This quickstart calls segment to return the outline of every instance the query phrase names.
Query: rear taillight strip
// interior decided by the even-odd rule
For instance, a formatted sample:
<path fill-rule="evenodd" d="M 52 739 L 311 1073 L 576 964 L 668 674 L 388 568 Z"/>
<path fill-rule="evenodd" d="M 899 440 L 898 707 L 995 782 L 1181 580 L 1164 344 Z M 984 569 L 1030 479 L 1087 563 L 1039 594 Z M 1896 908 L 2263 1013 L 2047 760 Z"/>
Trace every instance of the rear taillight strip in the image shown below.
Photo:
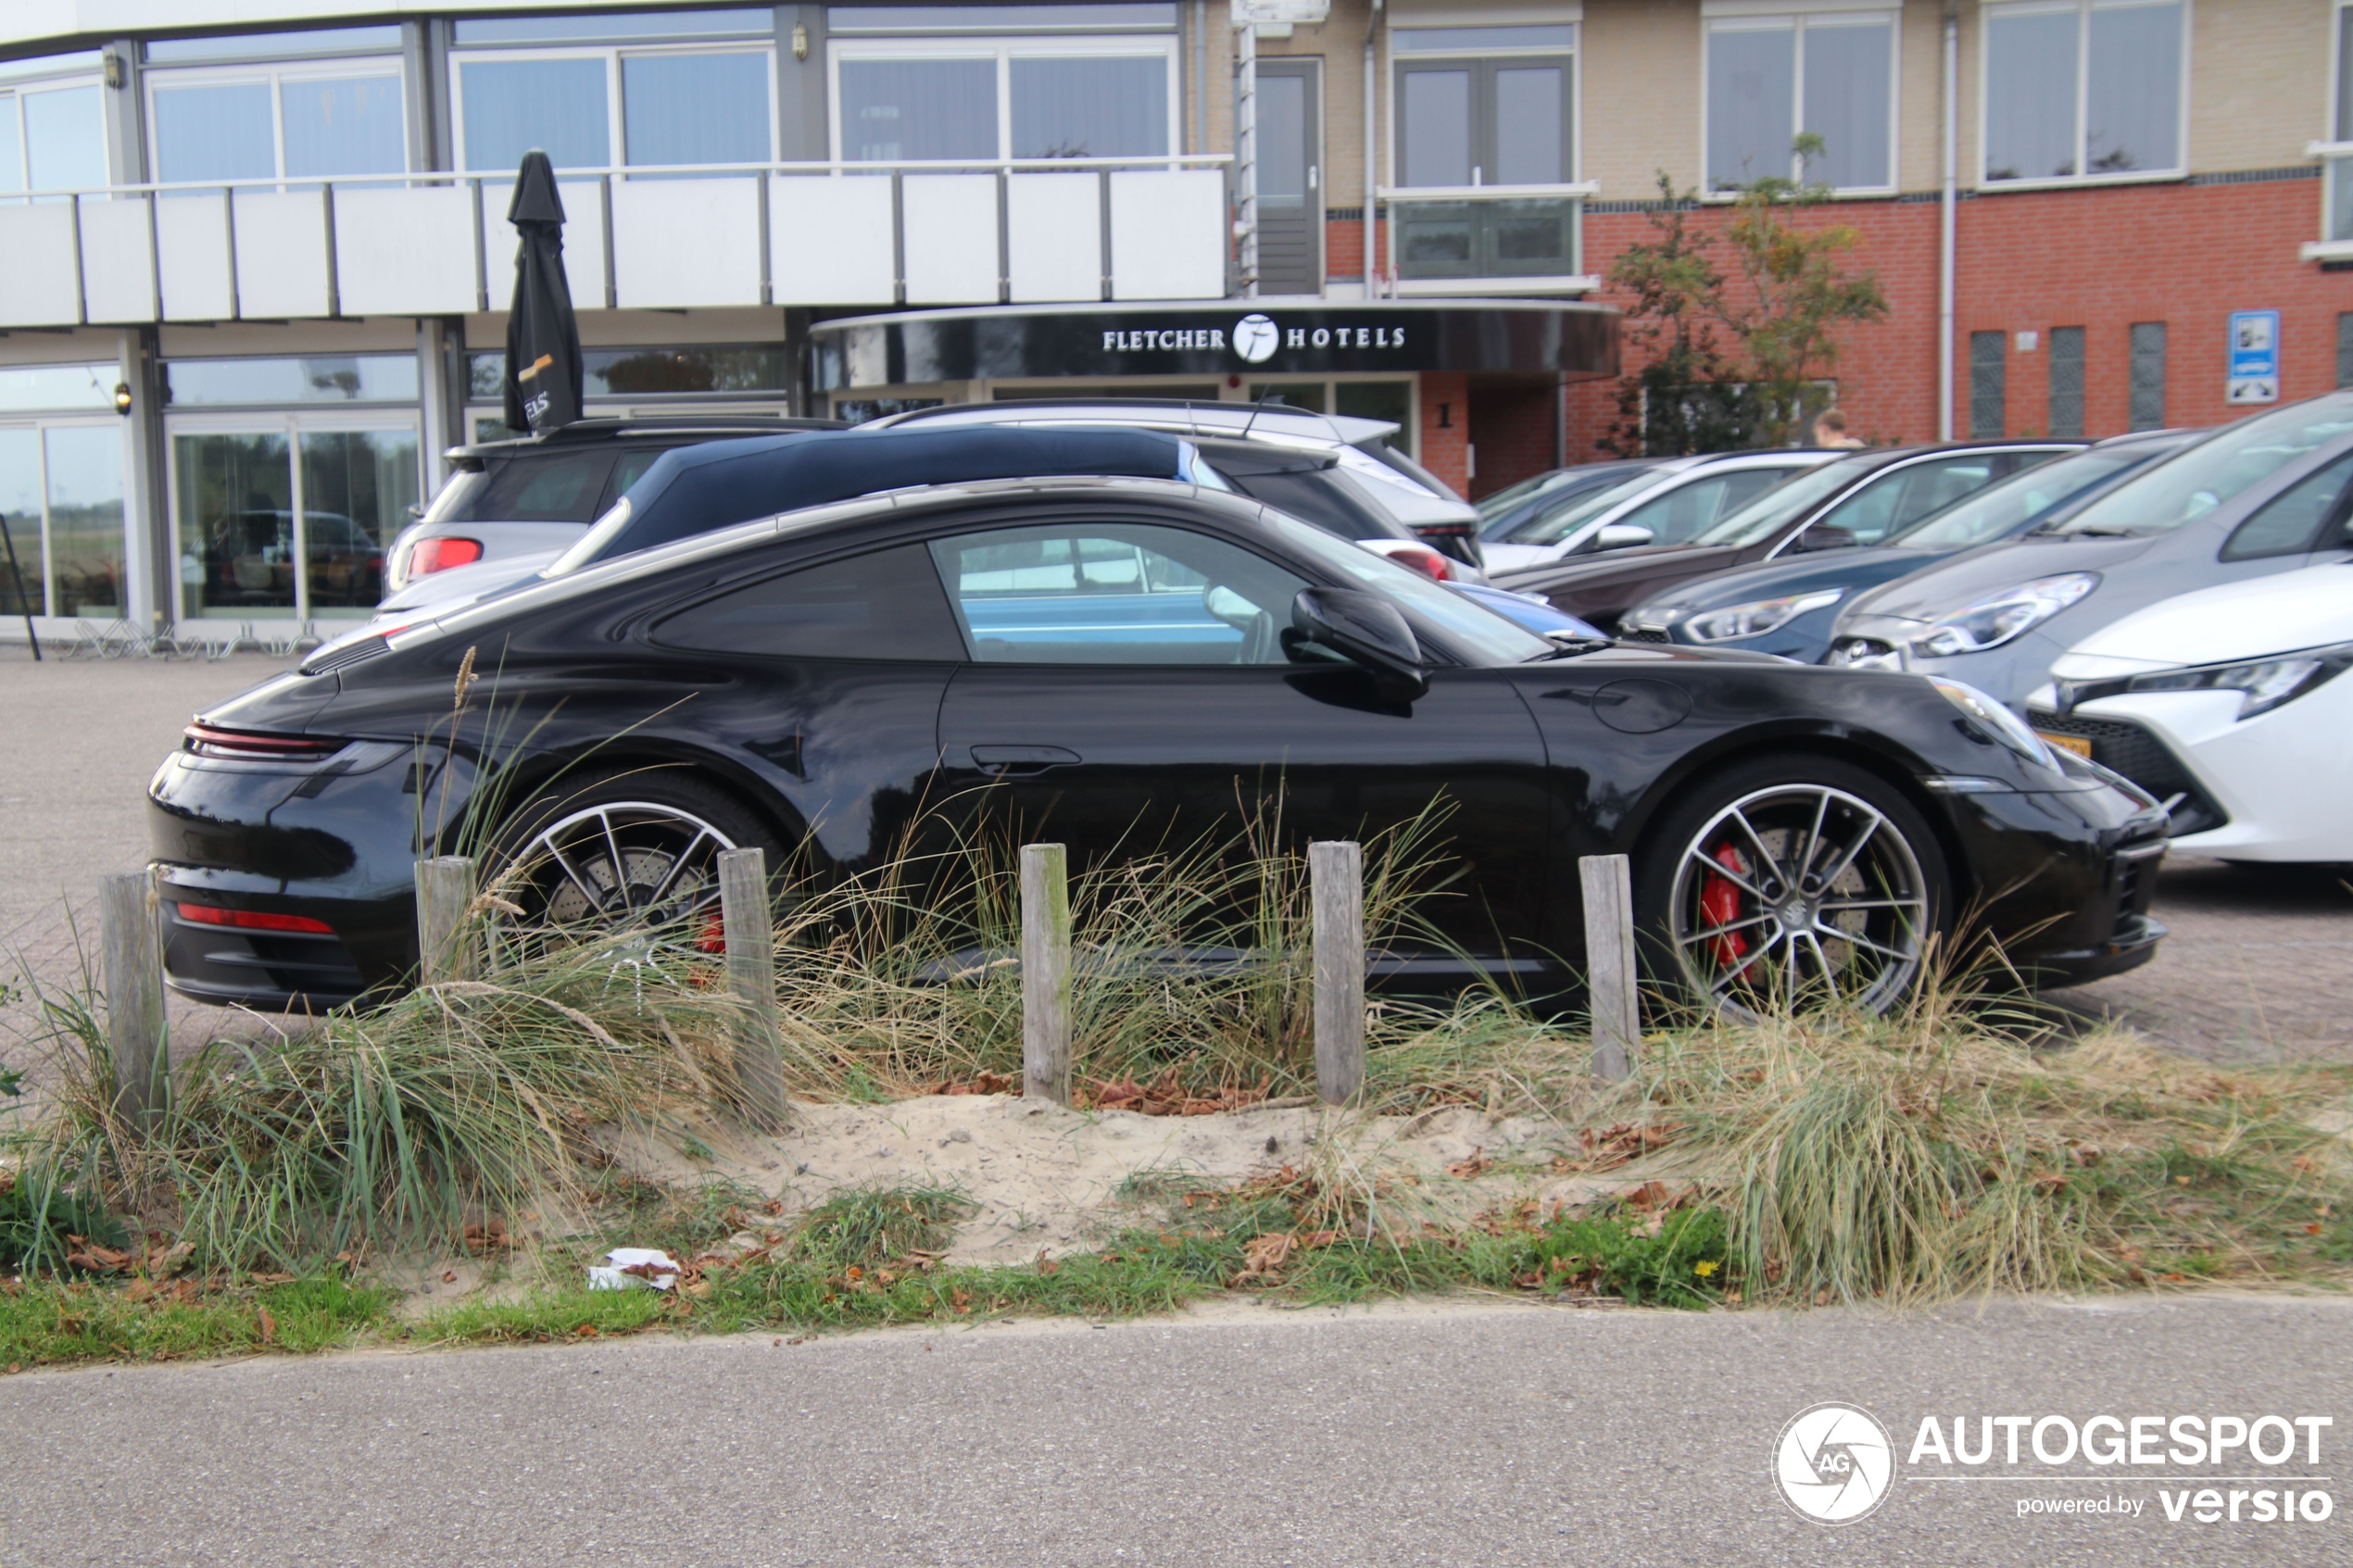
<path fill-rule="evenodd" d="M 263 911 L 237 909 L 183 902 L 175 906 L 181 919 L 195 923 L 245 929 L 310 935 L 333 935 L 333 928 L 323 922 L 308 917 Z"/>
<path fill-rule="evenodd" d="M 323 761 L 344 748 L 344 740 L 295 735 L 277 735 L 235 732 L 197 723 L 187 726 L 183 734 L 183 747 L 195 755 L 224 759 L 296 761 Z"/>

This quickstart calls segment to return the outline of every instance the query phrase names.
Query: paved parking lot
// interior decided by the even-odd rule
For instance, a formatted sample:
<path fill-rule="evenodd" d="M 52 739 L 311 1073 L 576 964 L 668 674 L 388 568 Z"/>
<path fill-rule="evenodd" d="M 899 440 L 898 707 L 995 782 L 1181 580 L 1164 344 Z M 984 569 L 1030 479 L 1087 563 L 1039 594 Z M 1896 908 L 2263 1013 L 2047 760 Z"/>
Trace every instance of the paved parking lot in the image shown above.
<path fill-rule="evenodd" d="M 218 663 L 32 661 L 21 647 L 0 648 L 0 707 L 6 746 L 0 753 L 0 803 L 13 830 L 0 839 L 0 951 L 20 952 L 44 975 L 69 975 L 74 953 L 68 913 L 90 928 L 97 876 L 139 866 L 146 856 L 144 786 L 195 709 L 275 673 L 283 663 L 250 655 Z M 2136 972 L 2053 997 L 2072 1011 L 2120 1018 L 2183 1051 L 2214 1060 L 2353 1059 L 2353 868 L 2233 866 L 2185 859 L 2165 868 L 2156 909 L 2173 930 L 2153 963 Z"/>

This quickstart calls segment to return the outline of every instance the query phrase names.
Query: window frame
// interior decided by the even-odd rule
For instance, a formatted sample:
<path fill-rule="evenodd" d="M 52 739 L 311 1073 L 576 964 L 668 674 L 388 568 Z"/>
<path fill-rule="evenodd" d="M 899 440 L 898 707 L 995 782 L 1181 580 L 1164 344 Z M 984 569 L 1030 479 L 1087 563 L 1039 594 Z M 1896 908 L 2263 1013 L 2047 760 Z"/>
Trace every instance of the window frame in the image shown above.
<path fill-rule="evenodd" d="M 782 129 L 779 111 L 779 75 L 774 34 L 744 34 L 733 37 L 700 37 L 691 41 L 610 43 L 575 45 L 523 44 L 474 44 L 448 51 L 447 69 L 452 162 L 456 172 L 484 178 L 513 177 L 514 169 L 472 168 L 466 142 L 464 66 L 474 62 L 527 63 L 593 59 L 604 62 L 607 101 L 607 163 L 602 166 L 557 165 L 557 173 L 609 171 L 624 179 L 647 169 L 705 169 L 723 171 L 747 166 L 725 162 L 704 165 L 630 165 L 627 159 L 627 134 L 623 68 L 623 57 L 678 56 L 759 53 L 764 60 L 767 99 L 767 146 L 760 166 L 780 163 Z"/>
<path fill-rule="evenodd" d="M 1571 34 L 1568 45 L 1482 45 L 1400 51 L 1395 44 L 1396 24 L 1383 31 L 1381 47 L 1386 62 L 1387 100 L 1383 116 L 1386 165 L 1394 189 L 1419 192 L 1456 189 L 1449 186 L 1408 186 L 1403 182 L 1402 155 L 1405 125 L 1403 80 L 1412 68 L 1427 65 L 1459 69 L 1466 63 L 1473 68 L 1473 162 L 1476 169 L 1483 150 L 1491 150 L 1494 141 L 1491 82 L 1497 68 L 1534 62 L 1566 62 L 1565 82 L 1570 100 L 1564 119 L 1564 181 L 1558 185 L 1528 186 L 1529 191 L 1572 191 L 1584 184 L 1582 118 L 1586 99 L 1581 69 L 1584 56 L 1582 20 L 1554 21 L 1532 15 L 1524 21 L 1508 24 L 1472 24 L 1433 29 L 1404 28 L 1401 31 L 1502 31 L 1522 25 L 1567 26 Z M 1476 188 L 1490 188 L 1483 181 Z"/>
<path fill-rule="evenodd" d="M 1882 198 L 1899 193 L 1901 181 L 1902 71 L 1903 11 L 1900 4 L 1892 6 L 1808 6 L 1801 4 L 1772 12 L 1704 12 L 1702 20 L 1699 157 L 1701 200 L 1726 203 L 1737 200 L 1736 189 L 1711 187 L 1708 165 L 1712 119 L 1712 37 L 1718 31 L 1776 31 L 1786 26 L 1793 37 L 1792 143 L 1802 132 L 1805 116 L 1806 32 L 1809 24 L 1829 26 L 1885 25 L 1889 31 L 1889 104 L 1886 150 L 1888 179 L 1883 184 L 1862 186 L 1821 186 L 1834 198 Z M 1803 162 L 1793 150 L 1790 160 L 1792 180 L 1803 182 Z"/>
<path fill-rule="evenodd" d="M 1981 192 L 2054 189 L 2180 181 L 2189 175 L 2195 0 L 2000 0 L 1979 6 L 1977 53 L 1975 186 Z M 2152 8 L 2163 5 L 2178 6 L 2180 16 L 2180 73 L 2177 84 L 2176 165 L 2162 169 L 2088 173 L 2088 92 L 2091 65 L 2090 23 L 2095 10 Z M 2077 174 L 1993 180 L 1987 174 L 1987 128 L 1990 114 L 1992 25 L 2003 16 L 2062 14 L 2071 9 L 2078 17 L 2073 153 Z"/>
<path fill-rule="evenodd" d="M 273 166 L 272 174 L 220 182 L 242 185 L 309 186 L 340 179 L 384 179 L 413 172 L 406 63 L 398 53 L 389 53 L 157 68 L 141 72 L 142 104 L 149 169 L 162 169 L 159 118 L 155 105 L 157 92 L 183 86 L 227 86 L 266 84 L 270 94 Z M 394 170 L 292 176 L 287 173 L 283 94 L 284 82 L 379 80 L 388 77 L 398 85 L 401 169 Z"/>
<path fill-rule="evenodd" d="M 919 165 L 930 160 L 851 160 L 845 158 L 840 74 L 844 60 L 994 60 L 995 67 L 997 155 L 982 161 L 943 160 L 945 166 L 975 169 L 1013 163 L 1011 70 L 1013 58 L 1093 57 L 1162 58 L 1166 69 L 1166 152 L 1126 158 L 1121 155 L 1103 155 L 1141 165 L 1183 157 L 1185 107 L 1180 70 L 1182 50 L 1175 33 L 1140 32 L 1081 34 L 1016 32 L 998 33 L 855 34 L 828 38 L 826 46 L 827 143 L 829 159 L 835 166 L 854 169 L 881 169 Z"/>

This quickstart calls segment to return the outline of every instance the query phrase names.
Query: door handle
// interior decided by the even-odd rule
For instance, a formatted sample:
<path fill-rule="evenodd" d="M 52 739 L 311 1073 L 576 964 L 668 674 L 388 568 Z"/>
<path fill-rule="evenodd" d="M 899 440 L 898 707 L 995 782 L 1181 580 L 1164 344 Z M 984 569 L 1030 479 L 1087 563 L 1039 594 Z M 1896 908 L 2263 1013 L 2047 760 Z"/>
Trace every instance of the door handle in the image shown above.
<path fill-rule="evenodd" d="M 968 749 L 973 764 L 978 769 L 999 778 L 1035 776 L 1053 768 L 1079 763 L 1082 759 L 1078 754 L 1063 747 L 1048 746 L 998 745 L 975 745 Z"/>
<path fill-rule="evenodd" d="M 1318 190 L 1318 179 L 1319 169 L 1317 165 L 1310 164 L 1307 173 L 1307 186 L 1310 191 Z"/>

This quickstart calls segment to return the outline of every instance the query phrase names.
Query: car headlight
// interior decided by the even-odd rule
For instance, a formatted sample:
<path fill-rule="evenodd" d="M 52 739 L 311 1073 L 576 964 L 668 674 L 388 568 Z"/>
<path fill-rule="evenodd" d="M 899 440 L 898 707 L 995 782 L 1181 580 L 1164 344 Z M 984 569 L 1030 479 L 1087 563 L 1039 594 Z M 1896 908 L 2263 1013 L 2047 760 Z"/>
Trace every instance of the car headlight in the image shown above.
<path fill-rule="evenodd" d="M 1844 589 L 1832 589 L 1751 602 L 1695 616 L 1684 622 L 1684 629 L 1694 642 L 1709 643 L 1764 634 L 1777 630 L 1798 616 L 1836 603 L 1844 596 Z"/>
<path fill-rule="evenodd" d="M 1825 662 L 1833 666 L 1854 669 L 1902 672 L 1908 667 L 1903 648 L 1872 638 L 1853 637 L 1837 639 Z"/>
<path fill-rule="evenodd" d="M 2001 646 L 2081 600 L 2099 583 L 2096 573 L 2075 572 L 2032 580 L 1979 599 L 1933 623 L 1930 631 L 1912 641 L 1913 651 L 1926 657 L 1938 658 L 1985 651 Z"/>
<path fill-rule="evenodd" d="M 2346 644 L 2257 660 L 2137 675 L 2121 682 L 2123 690 L 2137 692 L 2203 690 L 2235 690 L 2242 694 L 2239 721 L 2271 710 L 2314 689 L 2353 665 L 2353 644 Z"/>
<path fill-rule="evenodd" d="M 2057 771 L 2058 764 L 2046 744 L 2023 721 L 2004 705 L 1971 685 L 1933 675 L 1929 681 L 1942 695 L 1990 737 L 2029 761 Z"/>

